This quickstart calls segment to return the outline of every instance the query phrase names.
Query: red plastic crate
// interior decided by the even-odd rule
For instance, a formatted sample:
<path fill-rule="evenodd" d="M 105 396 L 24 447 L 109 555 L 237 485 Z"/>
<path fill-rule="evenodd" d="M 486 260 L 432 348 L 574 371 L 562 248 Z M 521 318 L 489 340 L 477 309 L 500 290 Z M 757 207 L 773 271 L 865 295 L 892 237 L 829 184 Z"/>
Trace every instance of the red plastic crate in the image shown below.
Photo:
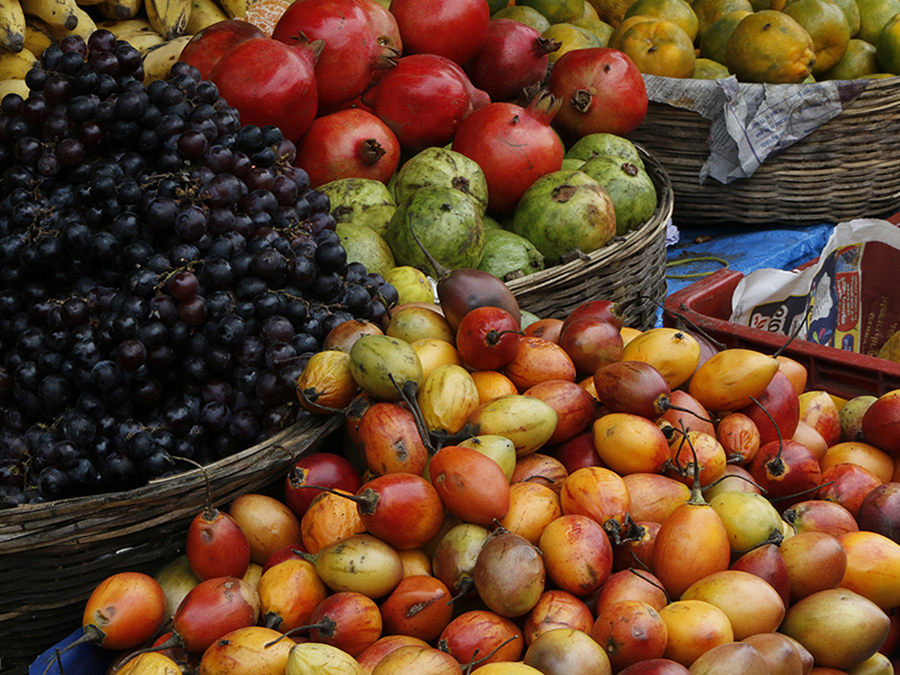
<path fill-rule="evenodd" d="M 729 322 L 732 311 L 732 295 L 744 274 L 728 269 L 718 271 L 667 297 L 662 321 L 666 326 L 675 326 L 679 314 L 687 320 L 687 329 L 692 322 L 710 337 L 728 347 L 739 347 L 753 349 L 770 354 L 775 352 L 789 339 L 785 336 Z M 822 390 L 846 399 L 865 394 L 877 396 L 900 387 L 900 364 L 869 356 L 795 339 L 781 353 L 800 362 L 808 371 L 807 389 Z"/>

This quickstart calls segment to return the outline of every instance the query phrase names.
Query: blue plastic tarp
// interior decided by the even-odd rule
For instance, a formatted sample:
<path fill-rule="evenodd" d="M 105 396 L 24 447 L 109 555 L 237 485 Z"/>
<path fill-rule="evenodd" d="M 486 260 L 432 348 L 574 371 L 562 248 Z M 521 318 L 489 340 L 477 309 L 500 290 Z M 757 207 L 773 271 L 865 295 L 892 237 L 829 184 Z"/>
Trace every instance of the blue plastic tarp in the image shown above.
<path fill-rule="evenodd" d="M 688 286 L 704 276 L 726 267 L 744 274 L 760 269 L 770 268 L 785 270 L 791 270 L 817 257 L 827 242 L 834 228 L 834 224 L 820 224 L 808 226 L 762 229 L 750 226 L 739 226 L 699 228 L 679 228 L 679 241 L 667 247 L 667 291 L 669 295 Z M 657 325 L 661 325 L 661 311 Z"/>
<path fill-rule="evenodd" d="M 66 647 L 83 636 L 83 631 L 80 627 L 69 636 L 40 655 L 31 665 L 29 669 L 29 675 L 50 675 L 60 675 L 61 671 L 65 675 L 101 675 L 106 672 L 118 652 L 107 650 L 90 643 L 80 644 L 61 654 L 57 663 L 57 649 L 61 652 Z M 59 662 L 63 664 L 60 672 Z"/>
<path fill-rule="evenodd" d="M 710 260 L 671 265 L 682 259 L 699 258 L 708 256 L 718 258 L 727 263 L 728 268 L 745 274 L 759 269 L 768 268 L 787 270 L 793 269 L 818 256 L 835 227 L 832 223 L 809 226 L 762 230 L 758 228 L 740 226 L 708 228 L 679 228 L 679 242 L 667 248 L 668 275 L 668 294 L 678 291 L 696 281 L 700 277 L 675 278 L 675 275 L 685 275 L 711 273 L 725 266 L 721 262 Z"/>

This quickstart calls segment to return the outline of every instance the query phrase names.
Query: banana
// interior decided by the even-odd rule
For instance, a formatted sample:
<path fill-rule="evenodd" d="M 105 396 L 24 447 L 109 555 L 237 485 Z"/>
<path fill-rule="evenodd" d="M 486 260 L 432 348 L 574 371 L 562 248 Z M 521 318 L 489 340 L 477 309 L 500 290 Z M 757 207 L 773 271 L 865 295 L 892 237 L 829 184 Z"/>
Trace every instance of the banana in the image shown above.
<path fill-rule="evenodd" d="M 245 15 L 249 6 L 255 2 L 255 0 L 219 0 L 219 3 L 229 18 L 241 17 Z"/>
<path fill-rule="evenodd" d="M 132 19 L 137 16 L 143 5 L 142 0 L 101 0 L 96 6 L 96 8 L 100 15 L 108 19 L 115 20 L 125 20 Z"/>
<path fill-rule="evenodd" d="M 133 32 L 142 31 L 156 32 L 146 18 L 140 17 L 135 17 L 130 19 L 120 20 L 110 19 L 101 21 L 97 23 L 98 29 L 104 29 L 110 31 L 119 38 L 122 35 Z"/>
<path fill-rule="evenodd" d="M 48 28 L 51 35 L 55 40 L 60 41 L 68 35 L 77 35 L 87 41 L 91 33 L 96 30 L 96 25 L 92 17 L 78 5 L 74 5 L 72 12 L 76 19 L 74 27 L 70 28 L 48 24 Z"/>
<path fill-rule="evenodd" d="M 0 80 L 16 79 L 20 79 L 24 80 L 25 76 L 34 65 L 38 63 L 38 60 L 32 52 L 24 48 L 19 52 L 13 52 L 6 50 L 0 50 Z"/>
<path fill-rule="evenodd" d="M 127 42 L 140 52 L 143 53 L 151 48 L 162 44 L 166 42 L 164 38 L 154 31 L 137 31 L 129 33 L 123 33 L 117 38 Z"/>
<path fill-rule="evenodd" d="M 27 99 L 31 91 L 22 79 L 12 78 L 14 79 L 0 80 L 0 101 L 8 94 L 13 93 L 19 94 L 23 99 Z"/>
<path fill-rule="evenodd" d="M 185 34 L 192 8 L 190 0 L 144 0 L 144 8 L 151 25 L 168 41 Z"/>
<path fill-rule="evenodd" d="M 142 53 L 142 62 L 144 74 L 144 85 L 148 84 L 153 81 L 166 78 L 173 64 L 177 62 L 184 47 L 191 39 L 193 35 L 183 35 L 148 49 Z"/>
<path fill-rule="evenodd" d="M 185 32 L 195 34 L 204 28 L 215 23 L 225 20 L 229 18 L 219 4 L 214 0 L 193 0 L 191 8 L 190 18 Z"/>
<path fill-rule="evenodd" d="M 74 0 L 19 0 L 25 14 L 37 17 L 52 27 L 57 27 L 72 31 L 76 29 L 80 18 L 79 7 Z"/>
<path fill-rule="evenodd" d="M 19 0 L 0 0 L 0 46 L 5 48 L 12 52 L 20 52 L 24 47 L 26 27 L 25 15 Z"/>
<path fill-rule="evenodd" d="M 36 55 L 40 55 L 48 47 L 56 43 L 49 30 L 49 28 L 45 23 L 34 17 L 26 17 L 26 24 L 24 48 Z"/>
<path fill-rule="evenodd" d="M 97 24 L 97 28 L 107 30 L 113 33 L 117 39 L 128 42 L 139 51 L 143 52 L 152 47 L 164 43 L 166 39 L 153 29 L 148 20 L 141 18 L 136 18 L 119 21 L 110 20 L 102 21 Z"/>

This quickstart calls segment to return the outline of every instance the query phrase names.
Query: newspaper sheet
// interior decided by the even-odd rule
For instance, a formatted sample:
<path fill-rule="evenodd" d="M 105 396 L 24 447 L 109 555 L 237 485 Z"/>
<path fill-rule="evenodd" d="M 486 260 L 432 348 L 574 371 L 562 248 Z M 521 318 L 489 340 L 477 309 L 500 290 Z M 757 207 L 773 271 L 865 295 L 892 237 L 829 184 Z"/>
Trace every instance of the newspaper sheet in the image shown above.
<path fill-rule="evenodd" d="M 710 154 L 698 177 L 699 184 L 711 177 L 724 184 L 751 176 L 766 158 L 805 137 L 826 122 L 840 114 L 846 104 L 858 97 L 868 84 L 865 80 L 835 81 L 790 85 L 739 83 L 734 76 L 717 80 L 690 80 L 644 75 L 648 98 L 652 101 L 694 111 L 711 121 L 709 139 Z"/>

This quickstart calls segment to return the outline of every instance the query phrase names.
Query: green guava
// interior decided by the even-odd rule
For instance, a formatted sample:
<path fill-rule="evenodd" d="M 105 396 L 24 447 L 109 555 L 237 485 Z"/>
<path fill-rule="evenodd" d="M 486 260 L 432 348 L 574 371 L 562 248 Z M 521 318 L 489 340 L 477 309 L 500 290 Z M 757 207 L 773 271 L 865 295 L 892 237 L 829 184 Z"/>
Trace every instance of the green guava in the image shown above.
<path fill-rule="evenodd" d="M 547 264 L 557 264 L 561 257 L 576 250 L 588 254 L 607 244 L 616 233 L 616 217 L 611 198 L 602 185 L 582 171 L 561 170 L 546 174 L 534 182 L 524 193 L 514 213 L 512 231 L 530 240 L 544 256 Z"/>
<path fill-rule="evenodd" d="M 397 205 L 393 196 L 385 184 L 377 180 L 361 178 L 343 178 L 321 185 L 318 190 L 328 195 L 331 203 L 331 212 L 337 223 L 351 223 L 368 227 L 383 237 Z"/>
<path fill-rule="evenodd" d="M 449 187 L 429 186 L 420 188 L 411 194 L 399 205 L 390 222 L 385 239 L 393 252 L 397 265 L 408 265 L 418 267 L 435 278 L 440 276 L 428 261 L 422 250 L 423 246 L 444 268 L 477 268 L 481 261 L 484 249 L 484 230 L 481 217 L 474 201 L 458 190 Z"/>
<path fill-rule="evenodd" d="M 530 241 L 521 235 L 497 227 L 485 230 L 485 241 L 484 252 L 479 269 L 506 281 L 523 276 L 527 276 L 544 269 L 544 257 Z"/>
<path fill-rule="evenodd" d="M 365 226 L 352 223 L 337 223 L 336 231 L 347 254 L 347 262 L 359 262 L 365 265 L 367 271 L 384 275 L 395 266 L 395 260 L 392 252 L 386 241 L 373 230 Z"/>
<path fill-rule="evenodd" d="M 608 156 L 599 156 L 585 162 L 580 169 L 605 187 L 611 198 L 615 209 L 617 225 L 616 234 L 623 235 L 637 228 L 651 218 L 656 209 L 658 198 L 656 188 L 647 172 L 639 166 L 620 157 Z"/>
<path fill-rule="evenodd" d="M 601 132 L 588 134 L 578 139 L 565 154 L 565 159 L 578 159 L 586 161 L 602 155 L 610 155 L 617 156 L 630 161 L 643 168 L 644 164 L 636 147 L 630 140 L 614 134 Z"/>
<path fill-rule="evenodd" d="M 399 204 L 417 189 L 428 186 L 441 186 L 457 189 L 474 200 L 481 216 L 485 214 L 488 201 L 488 190 L 485 176 L 478 163 L 464 155 L 450 149 L 438 147 L 429 147 L 419 152 L 404 163 L 395 174 L 390 183 L 395 200 Z"/>

